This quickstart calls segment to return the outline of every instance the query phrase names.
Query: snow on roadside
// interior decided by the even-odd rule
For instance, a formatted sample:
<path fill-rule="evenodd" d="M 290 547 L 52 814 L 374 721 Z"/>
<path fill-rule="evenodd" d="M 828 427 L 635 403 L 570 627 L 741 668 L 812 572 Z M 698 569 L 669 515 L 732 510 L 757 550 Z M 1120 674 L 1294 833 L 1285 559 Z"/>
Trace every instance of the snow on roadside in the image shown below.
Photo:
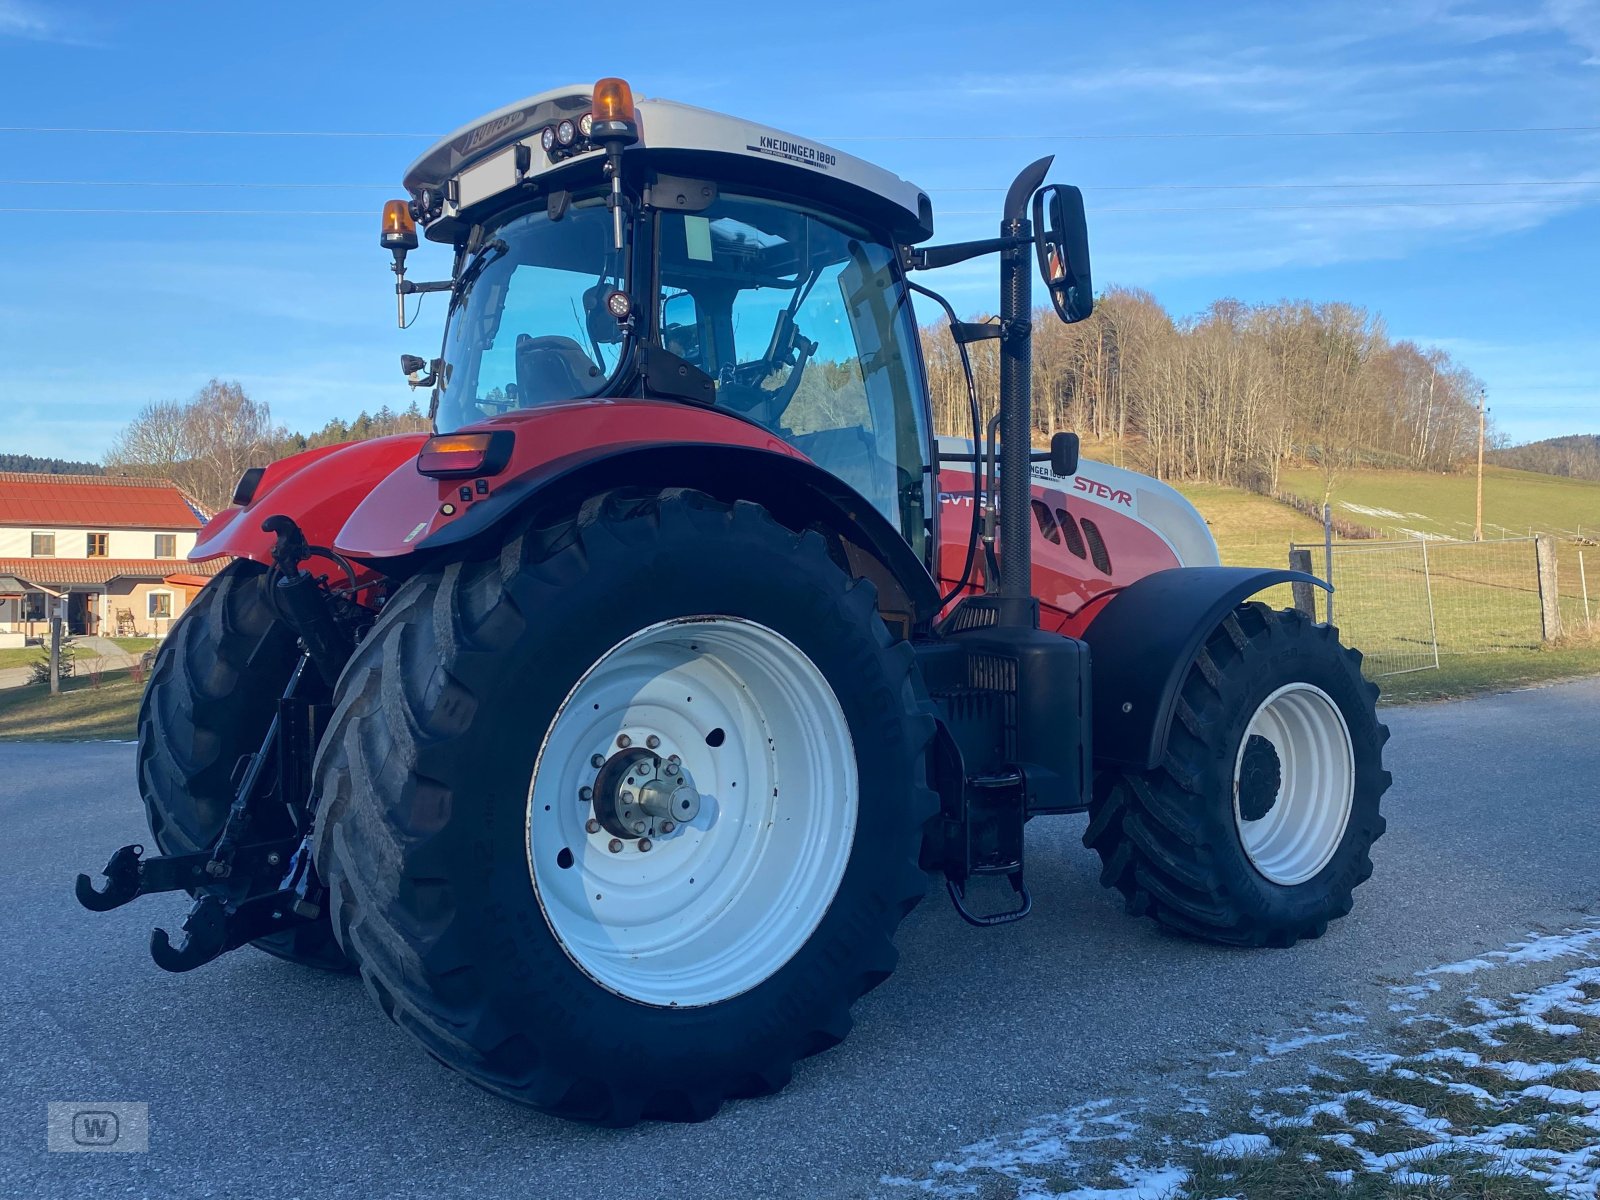
<path fill-rule="evenodd" d="M 1510 944 L 1507 948 L 1489 952 L 1482 956 L 1437 966 L 1416 973 L 1420 977 L 1469 974 L 1502 966 L 1546 962 L 1569 957 L 1600 958 L 1600 927 L 1586 926 L 1568 929 L 1558 934 L 1530 934 L 1527 941 Z"/>
<path fill-rule="evenodd" d="M 939 1198 L 1002 1195 L 1031 1200 L 1177 1200 L 1210 1178 L 1232 1179 L 1233 1163 L 1256 1162 L 1349 1184 L 1361 1174 L 1386 1176 L 1391 1183 L 1448 1187 L 1451 1172 L 1496 1171 L 1525 1177 L 1560 1195 L 1600 1197 L 1600 1088 L 1588 1088 L 1600 1074 L 1600 1054 L 1559 1053 L 1562 1040 L 1600 1036 L 1600 966 L 1574 966 L 1560 979 L 1498 1001 L 1470 991 L 1478 973 L 1572 960 L 1600 961 L 1600 923 L 1527 938 L 1482 955 L 1417 971 L 1418 983 L 1393 986 L 1396 1038 L 1412 1046 L 1379 1044 L 1358 1005 L 1348 1003 L 1256 1045 L 1211 1055 L 1229 1069 L 1201 1070 L 1200 1088 L 1172 1082 L 1169 1096 L 1092 1100 L 1038 1119 L 1026 1130 L 973 1143 L 915 1176 L 883 1176 L 884 1196 L 912 1192 Z M 1306 1083 L 1273 1088 L 1271 1104 L 1258 1099 L 1224 1136 L 1200 1132 L 1227 1103 L 1216 1080 L 1240 1078 L 1306 1054 Z M 1459 978 L 1470 990 L 1452 1016 L 1422 1010 L 1443 999 L 1443 981 Z M 1429 1109 L 1444 1095 L 1461 1099 L 1443 1107 L 1456 1121 Z M 1291 1139 L 1293 1156 L 1278 1141 Z"/>

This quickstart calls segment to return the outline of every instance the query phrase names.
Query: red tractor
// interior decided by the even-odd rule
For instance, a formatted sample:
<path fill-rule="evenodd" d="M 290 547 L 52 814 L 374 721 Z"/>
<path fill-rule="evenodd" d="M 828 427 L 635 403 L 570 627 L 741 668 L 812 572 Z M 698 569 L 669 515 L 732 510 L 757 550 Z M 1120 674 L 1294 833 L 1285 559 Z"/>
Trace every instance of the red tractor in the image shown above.
<path fill-rule="evenodd" d="M 726 1099 L 781 1089 L 797 1061 L 844 1038 L 853 1002 L 895 968 L 895 930 L 937 873 L 964 920 L 995 926 L 1027 915 L 1023 827 L 1036 815 L 1088 812 L 1086 840 L 1130 909 L 1186 934 L 1241 946 L 1283 946 L 1324 933 L 1368 875 L 1387 783 L 1375 691 L 1332 627 L 1250 598 L 1300 574 L 1221 566 L 1205 523 L 1177 493 L 1150 478 L 1078 460 L 1072 434 L 1034 451 L 1029 407 L 1034 260 L 1061 320 L 1083 320 L 1093 307 L 1082 196 L 1044 182 L 1048 158 L 1016 178 L 996 238 L 933 246 L 929 197 L 889 172 L 806 139 L 632 91 L 613 79 L 540 93 L 465 126 L 420 157 L 382 219 L 400 294 L 449 293 L 442 354 L 402 365 L 432 396 L 433 431 L 310 451 L 248 472 L 191 557 L 233 556 L 160 649 L 141 713 L 137 771 L 157 854 L 126 846 L 77 895 L 98 911 L 156 890 L 187 890 L 195 900 L 180 938 L 151 934 L 158 965 L 185 971 L 247 942 L 298 962 L 358 970 L 379 1006 L 438 1059 L 499 1094 L 559 1115 L 611 1124 L 709 1117 Z M 998 340 L 998 415 L 962 440 L 933 434 L 912 293 L 944 305 L 958 346 Z M 999 321 L 965 324 L 912 273 L 992 253 L 1000 257 Z M 451 280 L 416 284 L 404 274 L 418 231 L 455 249 Z"/>

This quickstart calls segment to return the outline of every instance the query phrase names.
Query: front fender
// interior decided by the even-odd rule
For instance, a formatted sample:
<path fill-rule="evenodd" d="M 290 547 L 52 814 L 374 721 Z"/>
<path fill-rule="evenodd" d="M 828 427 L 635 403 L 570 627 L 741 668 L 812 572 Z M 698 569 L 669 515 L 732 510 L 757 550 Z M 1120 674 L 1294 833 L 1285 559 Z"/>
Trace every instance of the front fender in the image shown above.
<path fill-rule="evenodd" d="M 889 521 L 856 492 L 782 440 L 755 425 L 716 411 L 657 401 L 617 400 L 545 407 L 474 425 L 473 429 L 511 429 L 516 435 L 510 463 L 500 474 L 479 479 L 436 480 L 408 468 L 394 470 L 351 515 L 333 545 L 345 555 L 374 562 L 390 575 L 405 575 L 444 561 L 493 553 L 509 523 L 535 505 L 573 510 L 587 497 L 614 487 L 691 487 L 730 502 L 746 498 L 764 505 L 776 519 L 798 530 L 818 524 L 839 534 L 854 573 L 874 581 L 884 610 L 906 613 L 917 622 L 930 620 L 937 607 L 937 589 L 922 562 Z"/>
<path fill-rule="evenodd" d="M 312 544 L 331 546 L 350 515 L 380 482 L 391 475 L 399 465 L 413 460 L 427 435 L 415 432 L 313 449 L 268 464 L 249 503 L 222 508 L 201 530 L 189 558 L 195 562 L 230 555 L 268 564 L 275 537 L 260 531 L 264 518 L 279 512 L 294 519 Z"/>
<path fill-rule="evenodd" d="M 1309 583 L 1333 591 L 1329 585 L 1308 574 L 1291 570 L 1217 566 L 1172 568 L 1143 577 L 1111 596 L 1080 636 L 1090 647 L 1093 670 L 1092 702 L 1095 762 L 1146 771 L 1160 764 L 1181 687 L 1191 664 L 1207 638 L 1233 607 L 1267 587 L 1286 582 Z"/>

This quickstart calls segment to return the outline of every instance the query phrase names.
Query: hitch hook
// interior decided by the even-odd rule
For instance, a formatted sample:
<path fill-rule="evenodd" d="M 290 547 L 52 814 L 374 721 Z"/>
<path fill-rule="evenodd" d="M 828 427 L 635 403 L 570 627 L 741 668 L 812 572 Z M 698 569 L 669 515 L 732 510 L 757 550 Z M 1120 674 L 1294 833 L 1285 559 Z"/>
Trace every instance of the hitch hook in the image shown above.
<path fill-rule="evenodd" d="M 183 923 L 184 936 L 177 945 L 173 945 L 166 930 L 159 928 L 153 929 L 150 936 L 150 952 L 157 965 L 167 971 L 177 973 L 188 971 L 215 959 L 227 949 L 227 917 L 223 901 L 215 896 L 207 895 L 198 900 Z"/>
<path fill-rule="evenodd" d="M 98 889 L 87 874 L 79 873 L 76 878 L 75 887 L 76 898 L 82 906 L 91 911 L 104 912 L 129 903 L 139 895 L 140 873 L 140 860 L 144 847 L 138 843 L 122 847 L 114 853 L 102 872 L 107 881 L 105 889 Z"/>

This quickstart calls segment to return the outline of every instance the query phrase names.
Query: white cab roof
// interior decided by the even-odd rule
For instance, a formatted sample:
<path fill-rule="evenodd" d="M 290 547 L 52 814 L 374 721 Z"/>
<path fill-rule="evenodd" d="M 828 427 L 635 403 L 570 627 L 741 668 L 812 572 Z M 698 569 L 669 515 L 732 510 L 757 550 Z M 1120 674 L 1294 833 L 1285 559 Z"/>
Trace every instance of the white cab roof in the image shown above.
<path fill-rule="evenodd" d="M 408 167 L 403 184 L 420 201 L 426 192 L 433 203 L 422 206 L 430 214 L 441 200 L 446 217 L 595 153 L 548 156 L 539 142 L 542 129 L 567 117 L 575 121 L 591 108 L 592 86 L 572 85 L 538 93 L 480 117 L 440 140 Z M 796 172 L 819 176 L 871 194 L 905 214 L 901 224 L 925 237 L 931 235 L 932 211 L 927 195 L 917 186 L 876 165 L 810 139 L 720 113 L 667 100 L 639 99 L 636 104 L 640 141 L 628 150 L 710 152 L 777 167 L 777 175 L 797 184 Z M 517 146 L 523 146 L 527 168 L 519 174 L 516 165 Z"/>

